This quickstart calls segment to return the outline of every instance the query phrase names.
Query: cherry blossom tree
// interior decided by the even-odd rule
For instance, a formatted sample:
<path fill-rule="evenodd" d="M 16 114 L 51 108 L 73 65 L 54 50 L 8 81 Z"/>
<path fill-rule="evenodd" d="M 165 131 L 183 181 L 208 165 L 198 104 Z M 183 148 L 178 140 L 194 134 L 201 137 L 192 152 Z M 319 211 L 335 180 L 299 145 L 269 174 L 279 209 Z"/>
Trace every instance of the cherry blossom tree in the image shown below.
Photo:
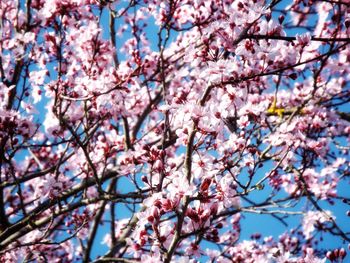
<path fill-rule="evenodd" d="M 0 73 L 0 262 L 7 262 L 327 262 L 345 262 L 350 240 L 350 228 L 342 223 L 349 214 L 350 196 L 340 188 L 349 187 L 350 109 L 350 1 L 342 0 L 107 0 L 0 0 L 1 31 Z M 259 232 L 249 237 L 242 235 L 247 214 L 254 214 L 259 229 L 259 217 L 268 215 L 275 223 L 284 225 L 284 231 L 274 236 L 262 236 Z M 330 235 L 340 244 L 336 249 L 322 239 Z M 108 247 L 100 253 L 93 253 L 94 247 Z M 334 214 L 340 204 L 342 209 L 339 217 Z"/>

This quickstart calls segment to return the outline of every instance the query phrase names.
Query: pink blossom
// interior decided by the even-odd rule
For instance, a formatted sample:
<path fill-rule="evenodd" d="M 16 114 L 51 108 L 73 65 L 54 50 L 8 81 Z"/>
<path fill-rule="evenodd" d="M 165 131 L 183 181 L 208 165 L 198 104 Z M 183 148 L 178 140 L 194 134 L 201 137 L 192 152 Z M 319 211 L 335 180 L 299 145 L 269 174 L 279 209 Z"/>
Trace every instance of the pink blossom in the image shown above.
<path fill-rule="evenodd" d="M 310 239 L 313 232 L 314 232 L 316 223 L 322 224 L 331 220 L 332 217 L 334 219 L 330 211 L 326 211 L 322 212 L 318 211 L 309 211 L 304 215 L 303 220 L 303 225 L 302 223 L 303 229 L 303 234 L 305 235 L 306 239 Z"/>
<path fill-rule="evenodd" d="M 262 262 L 325 262 L 326 258 L 346 261 L 345 249 L 329 250 L 328 235 L 333 237 L 335 247 L 350 239 L 348 232 L 341 223 L 350 200 L 344 191 L 349 178 L 350 123 L 349 111 L 350 49 L 348 42 L 350 23 L 347 1 L 303 1 L 225 0 L 130 1 L 70 0 L 42 0 L 22 1 L 4 0 L 0 3 L 1 31 L 0 72 L 0 234 L 1 262 L 33 261 L 38 262 L 81 262 L 105 260 L 160 262 Z M 247 226 L 250 215 L 258 222 L 263 217 L 283 223 L 271 232 L 258 224 Z M 99 243 L 106 246 L 97 252 Z"/>

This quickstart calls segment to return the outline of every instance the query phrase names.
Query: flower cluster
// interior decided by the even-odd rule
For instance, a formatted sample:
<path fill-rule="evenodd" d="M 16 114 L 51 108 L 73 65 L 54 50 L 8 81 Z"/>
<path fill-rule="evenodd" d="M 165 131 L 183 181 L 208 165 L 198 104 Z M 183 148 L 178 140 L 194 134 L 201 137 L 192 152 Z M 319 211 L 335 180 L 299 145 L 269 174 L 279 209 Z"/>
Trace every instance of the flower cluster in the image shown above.
<path fill-rule="evenodd" d="M 104 261 L 137 262 L 309 262 L 342 261 L 348 254 L 342 244 L 350 241 L 350 236 L 343 219 L 350 204 L 345 188 L 349 182 L 350 114 L 348 107 L 350 92 L 350 35 L 350 9 L 348 1 L 187 0 L 139 0 L 135 1 L 93 0 L 34 0 L 22 1 L 2 0 L 0 4 L 1 29 L 0 72 L 0 261 L 9 262 L 27 261 L 46 262 Z M 247 224 L 252 214 L 256 223 L 265 216 L 287 228 L 283 233 L 268 233 L 269 228 L 258 224 L 252 233 Z"/>

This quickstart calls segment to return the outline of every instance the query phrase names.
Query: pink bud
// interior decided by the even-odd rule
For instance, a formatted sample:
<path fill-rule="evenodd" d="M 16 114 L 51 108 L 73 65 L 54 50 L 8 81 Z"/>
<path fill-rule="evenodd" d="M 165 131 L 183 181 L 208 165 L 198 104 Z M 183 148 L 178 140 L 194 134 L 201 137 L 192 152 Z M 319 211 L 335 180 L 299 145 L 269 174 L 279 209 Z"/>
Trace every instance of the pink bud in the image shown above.
<path fill-rule="evenodd" d="M 154 201 L 154 206 L 158 207 L 156 208 L 161 208 L 162 206 L 162 204 L 160 200 L 158 199 Z"/>
<path fill-rule="evenodd" d="M 335 259 L 335 257 L 333 252 L 329 251 L 328 251 L 326 255 L 326 256 L 332 263 Z"/>
<path fill-rule="evenodd" d="M 154 219 L 154 217 L 152 216 L 150 216 L 146 219 L 151 223 L 153 223 Z"/>
<path fill-rule="evenodd" d="M 283 15 L 280 15 L 278 19 L 279 23 L 282 24 L 285 18 Z"/>
<path fill-rule="evenodd" d="M 271 13 L 267 13 L 265 16 L 266 20 L 269 22 L 271 19 Z"/>
<path fill-rule="evenodd" d="M 209 178 L 205 178 L 202 183 L 200 187 L 201 192 L 207 191 L 211 183 L 211 179 Z"/>
<path fill-rule="evenodd" d="M 148 184 L 148 180 L 146 176 L 142 176 L 141 179 L 143 183 L 144 181 L 144 183 Z"/>
<path fill-rule="evenodd" d="M 291 73 L 289 76 L 289 78 L 293 79 L 291 80 L 296 80 L 297 78 L 297 74 L 295 73 Z"/>
<path fill-rule="evenodd" d="M 159 209 L 157 207 L 153 207 L 152 210 L 152 215 L 155 219 L 159 218 Z"/>
<path fill-rule="evenodd" d="M 339 251 L 339 255 L 341 259 L 344 259 L 346 257 L 347 253 L 344 248 L 341 248 Z"/>
<path fill-rule="evenodd" d="M 339 251 L 340 250 L 336 249 L 333 251 L 335 258 L 338 258 L 339 256 Z"/>
<path fill-rule="evenodd" d="M 349 28 L 350 26 L 350 20 L 345 20 L 345 23 L 344 21 L 346 28 Z"/>

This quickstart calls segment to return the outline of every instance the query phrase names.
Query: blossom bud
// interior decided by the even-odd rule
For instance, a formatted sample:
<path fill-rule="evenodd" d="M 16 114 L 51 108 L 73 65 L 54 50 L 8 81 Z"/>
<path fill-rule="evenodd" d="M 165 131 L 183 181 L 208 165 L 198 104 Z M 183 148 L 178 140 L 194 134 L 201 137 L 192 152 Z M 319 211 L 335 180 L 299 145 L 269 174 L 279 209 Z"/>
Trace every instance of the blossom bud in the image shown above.
<path fill-rule="evenodd" d="M 165 211 L 170 211 L 172 208 L 172 204 L 170 200 L 169 199 L 166 199 L 164 202 L 163 200 L 162 207 Z"/>
<path fill-rule="evenodd" d="M 152 211 L 152 215 L 155 219 L 159 218 L 159 209 L 157 207 L 153 207 Z"/>
<path fill-rule="evenodd" d="M 224 226 L 223 225 L 221 222 L 219 223 L 215 226 L 216 228 L 220 229 Z"/>
<path fill-rule="evenodd" d="M 344 23 L 346 28 L 349 28 L 350 26 L 350 20 L 346 20 Z"/>
<path fill-rule="evenodd" d="M 160 200 L 158 199 L 154 201 L 154 206 L 158 208 L 161 208 L 162 206 L 162 204 Z"/>
<path fill-rule="evenodd" d="M 148 222 L 153 223 L 154 219 L 154 217 L 152 216 L 148 216 L 147 218 Z"/>
<path fill-rule="evenodd" d="M 202 183 L 200 187 L 200 191 L 202 192 L 207 191 L 211 183 L 211 179 L 209 178 L 205 178 Z"/>
<path fill-rule="evenodd" d="M 148 180 L 146 176 L 142 176 L 141 179 L 143 183 L 144 181 L 144 183 L 148 184 Z"/>
<path fill-rule="evenodd" d="M 336 249 L 333 251 L 335 258 L 338 258 L 339 256 L 339 251 L 340 250 Z"/>
<path fill-rule="evenodd" d="M 265 13 L 265 17 L 268 22 L 271 20 L 271 13 L 267 13 L 266 15 Z"/>
<path fill-rule="evenodd" d="M 297 78 L 297 74 L 295 73 L 293 73 L 289 75 L 289 79 L 290 78 L 294 80 L 298 79 Z"/>
<path fill-rule="evenodd" d="M 217 203 L 213 203 L 210 208 L 210 211 L 211 215 L 216 215 L 218 210 L 218 204 Z"/>
<path fill-rule="evenodd" d="M 285 18 L 283 15 L 280 15 L 278 19 L 279 23 L 282 24 Z"/>
<path fill-rule="evenodd" d="M 332 251 L 328 251 L 326 255 L 326 256 L 332 263 L 335 259 L 335 256 L 333 252 Z"/>
<path fill-rule="evenodd" d="M 346 257 L 347 253 L 344 248 L 341 248 L 339 251 L 339 256 L 342 260 L 343 259 Z"/>

